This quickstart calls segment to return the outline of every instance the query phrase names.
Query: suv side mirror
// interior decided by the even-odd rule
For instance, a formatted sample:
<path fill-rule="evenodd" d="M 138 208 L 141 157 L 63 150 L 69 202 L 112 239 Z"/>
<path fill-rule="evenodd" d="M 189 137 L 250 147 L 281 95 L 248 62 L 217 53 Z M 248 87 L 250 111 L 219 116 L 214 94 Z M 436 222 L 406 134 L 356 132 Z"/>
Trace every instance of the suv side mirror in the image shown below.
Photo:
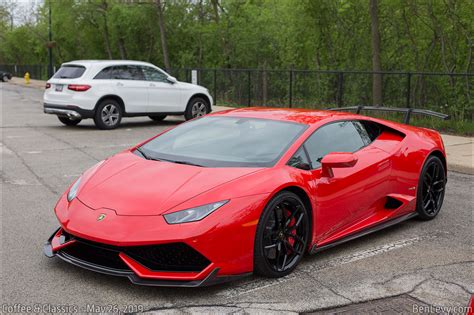
<path fill-rule="evenodd" d="M 321 161 L 322 169 L 322 176 L 327 177 L 334 177 L 332 168 L 344 168 L 353 167 L 357 162 L 359 158 L 352 153 L 333 152 L 335 153 L 330 153 L 323 157 Z"/>
<path fill-rule="evenodd" d="M 168 76 L 167 79 L 168 82 L 172 84 L 174 84 L 178 82 L 176 78 L 172 76 Z"/>

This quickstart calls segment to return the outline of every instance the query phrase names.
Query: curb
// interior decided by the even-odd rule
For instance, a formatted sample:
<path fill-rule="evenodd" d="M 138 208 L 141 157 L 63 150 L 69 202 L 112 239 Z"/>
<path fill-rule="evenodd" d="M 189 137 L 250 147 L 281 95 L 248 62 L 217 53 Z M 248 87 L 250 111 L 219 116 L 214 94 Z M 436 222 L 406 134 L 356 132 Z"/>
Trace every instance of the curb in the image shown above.
<path fill-rule="evenodd" d="M 450 163 L 448 161 L 448 172 L 455 172 L 470 175 L 474 175 L 474 168 L 471 168 L 467 166 L 463 165 Z"/>

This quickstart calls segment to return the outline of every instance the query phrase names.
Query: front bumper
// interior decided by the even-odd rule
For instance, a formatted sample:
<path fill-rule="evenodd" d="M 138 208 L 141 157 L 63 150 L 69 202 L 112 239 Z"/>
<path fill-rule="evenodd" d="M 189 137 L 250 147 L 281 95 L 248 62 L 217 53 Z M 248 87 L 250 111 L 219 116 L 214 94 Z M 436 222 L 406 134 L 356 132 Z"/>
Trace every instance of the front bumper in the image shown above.
<path fill-rule="evenodd" d="M 230 281 L 240 278 L 249 274 L 230 275 L 224 276 L 218 275 L 219 269 L 211 261 L 205 266 L 201 265 L 203 270 L 189 271 L 156 271 L 151 269 L 135 259 L 131 257 L 128 249 L 132 248 L 117 247 L 89 241 L 73 236 L 66 232 L 63 228 L 59 228 L 53 233 L 44 246 L 43 252 L 46 256 L 51 258 L 56 256 L 65 261 L 79 267 L 100 273 L 117 276 L 126 277 L 134 284 L 153 286 L 178 287 L 196 287 L 207 286 Z M 87 253 L 70 250 L 79 246 L 93 248 Z M 138 255 L 138 260 L 142 257 Z M 95 251 L 95 254 L 90 253 Z"/>

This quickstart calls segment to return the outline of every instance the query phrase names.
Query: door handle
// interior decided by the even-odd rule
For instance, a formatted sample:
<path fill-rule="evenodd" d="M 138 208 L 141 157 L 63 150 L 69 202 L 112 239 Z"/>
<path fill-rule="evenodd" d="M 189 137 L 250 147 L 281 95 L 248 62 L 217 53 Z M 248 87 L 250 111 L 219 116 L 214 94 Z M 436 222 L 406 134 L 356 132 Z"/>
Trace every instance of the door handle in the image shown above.
<path fill-rule="evenodd" d="M 156 87 L 156 85 L 152 83 L 150 83 L 149 86 L 152 87 Z"/>
<path fill-rule="evenodd" d="M 120 82 L 116 82 L 118 83 L 116 85 L 120 87 L 124 86 L 124 84 Z"/>

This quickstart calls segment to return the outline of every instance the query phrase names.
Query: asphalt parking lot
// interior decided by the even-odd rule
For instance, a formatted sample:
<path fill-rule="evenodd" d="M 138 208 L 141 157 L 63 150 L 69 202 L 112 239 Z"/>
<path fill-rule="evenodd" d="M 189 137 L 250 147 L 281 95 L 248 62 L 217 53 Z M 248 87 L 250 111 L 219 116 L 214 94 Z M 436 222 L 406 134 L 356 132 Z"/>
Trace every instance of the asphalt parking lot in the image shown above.
<path fill-rule="evenodd" d="M 133 285 L 126 279 L 97 274 L 67 264 L 57 259 L 48 259 L 42 253 L 43 243 L 58 225 L 52 210 L 59 196 L 77 176 L 89 167 L 103 159 L 154 135 L 165 128 L 179 123 L 182 118 L 172 118 L 158 124 L 147 118 L 124 118 L 121 128 L 111 131 L 96 130 L 91 120 L 82 122 L 76 127 L 64 127 L 55 116 L 43 114 L 41 105 L 42 91 L 3 83 L 0 87 L 1 123 L 1 205 L 0 209 L 1 229 L 0 251 L 1 255 L 1 312 L 14 305 L 71 305 L 81 312 L 96 310 L 108 311 L 107 307 L 116 306 L 120 310 L 134 311 L 133 306 L 143 306 L 144 310 L 179 312 L 192 311 L 207 313 L 212 306 L 214 312 L 268 312 L 277 311 L 290 312 L 321 311 L 343 306 L 346 312 L 350 304 L 392 297 L 417 305 L 437 305 L 447 307 L 465 307 L 474 291 L 473 215 L 473 176 L 450 172 L 445 203 L 439 216 L 431 222 L 410 221 L 306 258 L 294 273 L 282 279 L 274 280 L 252 277 L 215 287 L 194 289 L 143 287 Z"/>

